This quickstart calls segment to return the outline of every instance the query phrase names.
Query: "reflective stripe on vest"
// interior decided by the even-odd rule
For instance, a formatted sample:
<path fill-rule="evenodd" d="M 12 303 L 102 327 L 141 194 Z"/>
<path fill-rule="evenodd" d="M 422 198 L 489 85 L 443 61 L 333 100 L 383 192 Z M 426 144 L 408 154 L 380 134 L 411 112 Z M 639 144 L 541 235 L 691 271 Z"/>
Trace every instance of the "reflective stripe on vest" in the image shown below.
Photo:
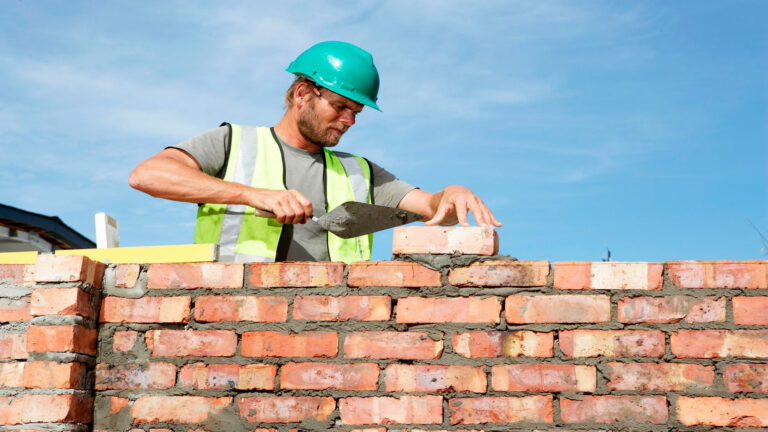
<path fill-rule="evenodd" d="M 216 243 L 219 247 L 219 261 L 256 262 L 274 262 L 283 225 L 273 219 L 256 217 L 251 207 L 240 205 L 205 204 L 199 207 L 195 235 L 195 243 Z M 231 124 L 231 144 L 224 179 L 261 188 L 276 190 L 286 190 L 283 178 L 284 166 L 282 151 L 269 128 L 241 126 Z M 339 155 L 325 148 L 324 157 L 327 183 L 325 191 L 329 209 L 351 200 L 370 202 L 370 165 L 363 159 L 355 156 Z M 349 239 L 341 239 L 329 233 L 328 238 L 329 255 L 331 260 L 349 262 L 371 259 L 372 235 Z"/>

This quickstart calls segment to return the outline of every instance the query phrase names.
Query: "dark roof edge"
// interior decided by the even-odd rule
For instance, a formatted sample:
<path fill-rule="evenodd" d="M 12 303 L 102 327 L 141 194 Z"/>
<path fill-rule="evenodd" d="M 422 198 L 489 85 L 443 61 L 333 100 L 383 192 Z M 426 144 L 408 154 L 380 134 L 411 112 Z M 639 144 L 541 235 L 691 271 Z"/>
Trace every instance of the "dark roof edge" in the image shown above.
<path fill-rule="evenodd" d="M 6 205 L 0 203 L 0 219 L 8 219 L 39 228 L 44 231 L 50 236 L 75 249 L 95 248 L 96 244 L 92 241 L 67 225 L 59 218 L 55 216 L 47 216 L 31 212 Z"/>

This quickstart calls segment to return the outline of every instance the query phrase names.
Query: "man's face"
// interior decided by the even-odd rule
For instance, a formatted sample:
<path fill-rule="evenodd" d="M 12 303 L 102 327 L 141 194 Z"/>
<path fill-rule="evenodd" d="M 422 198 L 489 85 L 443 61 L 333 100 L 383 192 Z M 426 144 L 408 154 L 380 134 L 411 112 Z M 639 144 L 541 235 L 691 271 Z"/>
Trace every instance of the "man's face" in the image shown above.
<path fill-rule="evenodd" d="M 319 146 L 330 147 L 337 145 L 339 140 L 349 127 L 354 125 L 356 115 L 362 110 L 363 105 L 346 98 L 324 88 L 312 87 L 312 96 L 308 103 L 299 113 L 297 117 L 297 125 L 300 133 L 309 141 Z"/>

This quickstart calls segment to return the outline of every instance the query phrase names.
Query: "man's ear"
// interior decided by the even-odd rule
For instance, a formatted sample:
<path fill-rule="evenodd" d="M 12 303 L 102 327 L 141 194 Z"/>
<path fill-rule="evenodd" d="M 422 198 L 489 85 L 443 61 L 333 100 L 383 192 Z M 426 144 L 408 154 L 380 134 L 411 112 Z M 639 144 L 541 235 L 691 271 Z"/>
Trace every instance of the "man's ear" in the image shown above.
<path fill-rule="evenodd" d="M 310 101 L 313 96 L 313 88 L 312 84 L 304 82 L 297 85 L 294 91 L 294 101 L 298 108 L 302 108 Z"/>

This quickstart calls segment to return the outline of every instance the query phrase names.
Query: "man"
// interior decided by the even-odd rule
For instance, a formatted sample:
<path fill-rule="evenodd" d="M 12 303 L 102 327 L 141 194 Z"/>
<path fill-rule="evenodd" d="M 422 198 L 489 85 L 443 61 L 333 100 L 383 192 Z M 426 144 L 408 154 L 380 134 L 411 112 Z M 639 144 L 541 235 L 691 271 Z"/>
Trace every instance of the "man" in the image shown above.
<path fill-rule="evenodd" d="M 344 202 L 354 200 L 401 208 L 421 214 L 426 218 L 426 225 L 468 225 L 467 218 L 470 211 L 480 226 L 502 226 L 485 204 L 468 189 L 460 186 L 449 186 L 434 195 L 418 189 L 398 179 L 382 168 L 360 157 L 330 150 L 355 122 L 357 114 L 366 106 L 379 110 L 376 104 L 379 82 L 379 77 L 370 54 L 355 45 L 343 42 L 320 42 L 300 54 L 287 70 L 297 76 L 285 95 L 286 113 L 274 128 L 242 126 L 227 124 L 162 151 L 136 167 L 129 178 L 130 186 L 156 197 L 203 204 L 199 206 L 195 236 L 195 243 L 218 243 L 221 260 L 248 261 L 354 261 L 370 259 L 372 235 L 345 240 L 325 231 L 311 220 L 312 215 L 320 216 Z M 275 213 L 275 219 L 256 216 L 253 209 Z"/>

